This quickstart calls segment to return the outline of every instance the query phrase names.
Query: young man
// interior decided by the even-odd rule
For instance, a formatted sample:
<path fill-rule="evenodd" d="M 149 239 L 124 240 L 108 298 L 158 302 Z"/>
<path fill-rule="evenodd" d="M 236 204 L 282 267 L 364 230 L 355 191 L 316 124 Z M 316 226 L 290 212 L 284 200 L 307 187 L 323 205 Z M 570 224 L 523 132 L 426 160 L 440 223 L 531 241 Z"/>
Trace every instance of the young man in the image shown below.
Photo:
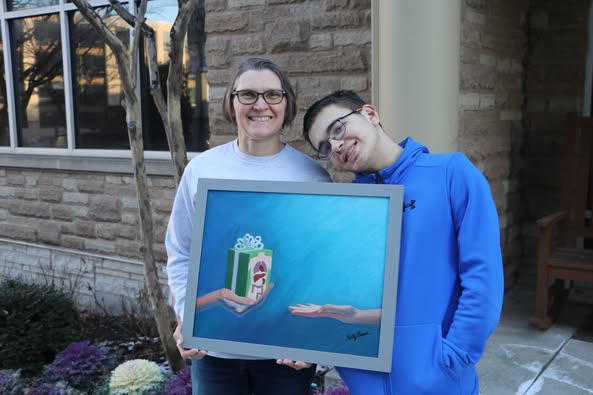
<path fill-rule="evenodd" d="M 338 170 L 355 172 L 355 183 L 404 184 L 404 200 L 394 347 L 391 373 L 377 372 L 338 367 L 338 371 L 353 395 L 380 394 L 479 394 L 479 383 L 475 367 L 483 353 L 486 341 L 497 325 L 502 305 L 503 289 L 503 271 L 500 246 L 498 217 L 487 180 L 462 153 L 430 154 L 426 147 L 408 137 L 398 145 L 383 130 L 377 110 L 351 91 L 339 91 L 317 101 L 308 110 L 304 118 L 304 137 L 318 152 L 319 158 L 330 160 Z"/>

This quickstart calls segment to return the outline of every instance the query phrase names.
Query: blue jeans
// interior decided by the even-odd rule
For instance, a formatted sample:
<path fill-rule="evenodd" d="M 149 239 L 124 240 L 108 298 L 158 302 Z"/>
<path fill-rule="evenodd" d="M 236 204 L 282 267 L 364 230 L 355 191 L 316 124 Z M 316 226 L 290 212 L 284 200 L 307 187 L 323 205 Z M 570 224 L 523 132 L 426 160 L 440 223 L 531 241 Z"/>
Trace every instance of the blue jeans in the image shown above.
<path fill-rule="evenodd" d="M 202 360 L 191 360 L 192 395 L 307 395 L 315 373 L 315 364 L 306 369 L 296 370 L 290 367 L 276 364 L 276 360 L 250 360 L 228 359 L 205 356 Z"/>

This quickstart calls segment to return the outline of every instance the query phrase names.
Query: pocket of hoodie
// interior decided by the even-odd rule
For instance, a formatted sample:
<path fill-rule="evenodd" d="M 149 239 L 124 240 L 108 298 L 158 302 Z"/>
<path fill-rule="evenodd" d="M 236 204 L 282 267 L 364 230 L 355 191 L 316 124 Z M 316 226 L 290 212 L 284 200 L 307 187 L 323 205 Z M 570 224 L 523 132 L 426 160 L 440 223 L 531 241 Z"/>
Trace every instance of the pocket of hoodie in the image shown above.
<path fill-rule="evenodd" d="M 454 377 L 445 364 L 443 354 L 443 341 L 440 324 L 424 324 L 418 325 L 396 326 L 395 332 L 392 371 L 394 387 L 399 391 L 395 393 L 432 393 L 439 394 L 446 390 L 448 394 L 460 393 L 460 386 L 458 378 Z"/>

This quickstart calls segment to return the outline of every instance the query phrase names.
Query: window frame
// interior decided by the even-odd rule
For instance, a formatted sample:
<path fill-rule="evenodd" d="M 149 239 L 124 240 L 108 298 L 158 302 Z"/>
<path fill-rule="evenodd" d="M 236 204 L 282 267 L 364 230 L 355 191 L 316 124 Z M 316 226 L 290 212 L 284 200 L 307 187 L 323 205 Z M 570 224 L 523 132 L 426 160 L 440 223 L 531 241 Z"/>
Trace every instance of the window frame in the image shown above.
<path fill-rule="evenodd" d="M 83 149 L 74 147 L 75 129 L 75 118 L 73 102 L 73 78 L 70 59 L 71 49 L 68 13 L 79 10 L 75 4 L 62 0 L 56 5 L 10 11 L 6 11 L 6 0 L 0 0 L 0 32 L 2 39 L 4 55 L 4 63 L 6 82 L 6 99 L 10 145 L 6 146 L 0 146 L 0 167 L 16 167 L 63 170 L 126 173 L 133 173 L 131 150 L 101 149 Z M 48 14 L 58 14 L 61 32 L 63 72 L 65 96 L 66 126 L 67 148 L 33 147 L 18 147 L 16 109 L 16 102 L 13 75 L 12 44 L 9 33 L 9 21 L 16 19 L 38 16 Z M 170 163 L 171 156 L 169 151 L 158 151 L 144 150 L 147 174 L 167 175 L 172 174 Z M 110 6 L 109 0 L 95 0 L 90 2 L 93 7 Z M 128 9 L 133 13 L 133 2 L 128 2 Z M 189 159 L 197 155 L 197 152 L 188 152 Z M 136 88 L 140 96 L 141 84 L 137 84 Z"/>

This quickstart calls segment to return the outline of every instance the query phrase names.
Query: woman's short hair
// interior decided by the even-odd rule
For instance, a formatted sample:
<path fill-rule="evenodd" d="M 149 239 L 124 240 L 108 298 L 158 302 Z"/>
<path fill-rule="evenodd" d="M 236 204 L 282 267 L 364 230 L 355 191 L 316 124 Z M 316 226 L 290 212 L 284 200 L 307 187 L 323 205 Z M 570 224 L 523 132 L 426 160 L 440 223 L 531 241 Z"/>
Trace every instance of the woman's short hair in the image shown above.
<path fill-rule="evenodd" d="M 297 111 L 297 98 L 294 90 L 288 78 L 278 65 L 268 59 L 260 58 L 250 58 L 241 63 L 232 81 L 227 87 L 223 100 L 222 112 L 225 119 L 237 127 L 232 97 L 232 93 L 236 88 L 237 81 L 242 74 L 250 70 L 269 70 L 278 76 L 282 86 L 282 90 L 285 92 L 286 108 L 285 115 L 282 127 L 290 126 L 296 117 Z"/>

